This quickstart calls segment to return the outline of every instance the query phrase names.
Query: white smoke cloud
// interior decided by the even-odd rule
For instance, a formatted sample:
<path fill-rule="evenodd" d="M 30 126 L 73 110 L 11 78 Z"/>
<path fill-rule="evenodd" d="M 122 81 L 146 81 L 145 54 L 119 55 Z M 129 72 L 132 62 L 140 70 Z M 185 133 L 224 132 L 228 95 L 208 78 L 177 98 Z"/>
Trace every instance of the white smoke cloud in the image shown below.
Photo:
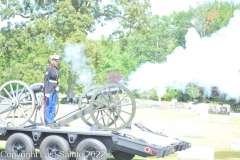
<path fill-rule="evenodd" d="M 166 86 L 171 86 L 177 89 L 185 90 L 186 84 L 192 82 L 204 88 L 205 90 L 205 95 L 210 96 L 211 91 L 210 90 L 212 86 L 218 87 L 221 93 L 226 93 L 229 97 L 238 99 L 240 95 L 240 75 L 239 71 L 240 67 L 240 44 L 239 46 L 240 38 L 240 11 L 235 11 L 234 16 L 229 22 L 227 26 L 221 29 L 210 37 L 205 37 L 201 38 L 194 28 L 190 28 L 185 36 L 186 40 L 186 49 L 178 47 L 167 57 L 167 61 L 162 64 L 153 64 L 148 62 L 142 65 L 134 72 L 129 77 L 129 88 L 131 89 L 148 90 L 152 88 L 158 88 L 158 94 L 163 95 L 166 91 Z"/>
<path fill-rule="evenodd" d="M 82 84 L 86 87 L 90 87 L 92 84 L 93 83 L 94 71 L 90 69 L 87 65 L 88 64 L 88 60 L 84 53 L 84 47 L 83 45 L 75 44 L 68 44 L 64 49 L 64 53 L 65 55 L 64 60 L 71 65 L 71 72 L 79 74 L 79 76 L 77 80 L 77 84 Z"/>

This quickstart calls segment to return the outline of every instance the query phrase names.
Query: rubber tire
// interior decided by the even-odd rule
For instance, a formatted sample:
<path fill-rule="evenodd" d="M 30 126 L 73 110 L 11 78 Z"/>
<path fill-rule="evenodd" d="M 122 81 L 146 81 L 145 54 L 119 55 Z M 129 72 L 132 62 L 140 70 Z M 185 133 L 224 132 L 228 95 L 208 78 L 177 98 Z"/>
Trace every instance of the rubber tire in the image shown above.
<path fill-rule="evenodd" d="M 93 148 L 97 151 L 96 154 L 99 154 L 99 158 L 98 156 L 97 160 L 107 160 L 107 150 L 105 145 L 100 141 L 96 139 L 91 138 L 87 138 L 87 139 L 82 140 L 78 145 L 76 149 L 76 160 L 86 160 L 86 157 L 83 157 L 82 154 L 86 148 L 92 147 Z"/>
<path fill-rule="evenodd" d="M 47 151 L 47 147 L 52 144 L 56 144 L 60 147 L 61 151 L 62 156 L 63 155 L 65 155 L 58 159 L 59 160 L 68 160 L 70 157 L 70 148 L 68 142 L 63 138 L 59 136 L 53 135 L 46 137 L 42 142 L 40 145 L 40 152 L 41 160 L 48 160 L 52 158 L 50 157 L 45 157 L 45 155 L 49 155 L 49 153 Z"/>
<path fill-rule="evenodd" d="M 113 157 L 117 160 L 132 160 L 135 156 L 135 155 L 120 151 L 114 151 L 116 152 L 112 152 Z"/>
<path fill-rule="evenodd" d="M 16 133 L 12 135 L 7 139 L 7 141 L 5 146 L 6 152 L 7 153 L 13 153 L 14 151 L 12 150 L 12 146 L 16 141 L 20 141 L 20 142 L 24 143 L 25 147 L 25 151 L 27 151 L 23 154 L 27 154 L 23 157 L 21 158 L 15 157 L 17 158 L 9 157 L 7 158 L 10 160 L 26 160 L 26 157 L 29 160 L 31 160 L 34 156 L 32 155 L 30 156 L 31 153 L 34 154 L 35 150 L 34 144 L 32 139 L 27 135 L 22 133 Z"/>

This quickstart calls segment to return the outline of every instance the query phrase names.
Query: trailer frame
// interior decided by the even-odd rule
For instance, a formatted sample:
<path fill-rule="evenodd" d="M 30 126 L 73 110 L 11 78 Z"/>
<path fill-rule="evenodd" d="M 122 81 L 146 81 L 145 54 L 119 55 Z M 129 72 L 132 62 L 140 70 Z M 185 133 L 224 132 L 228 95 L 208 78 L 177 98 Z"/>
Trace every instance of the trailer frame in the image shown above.
<path fill-rule="evenodd" d="M 185 150 L 191 147 L 191 144 L 182 140 L 175 138 L 176 142 L 166 145 L 149 144 L 146 140 L 135 137 L 137 135 L 132 135 L 131 132 L 127 133 L 122 133 L 118 131 L 106 131 L 100 130 L 98 126 L 94 125 L 90 129 L 85 129 L 78 127 L 63 127 L 58 129 L 54 129 L 43 126 L 39 126 L 31 125 L 29 126 L 14 127 L 8 126 L 0 126 L 0 140 L 7 142 L 10 136 L 17 133 L 23 134 L 28 136 L 33 142 L 35 148 L 39 149 L 39 147 L 44 140 L 45 139 L 50 136 L 58 136 L 66 140 L 69 145 L 70 151 L 76 153 L 76 149 L 79 143 L 84 140 L 89 139 L 94 139 L 101 142 L 106 148 L 107 153 L 101 153 L 109 156 L 113 153 L 120 152 L 127 155 L 134 157 L 136 155 L 143 157 L 164 157 L 179 151 Z M 166 138 L 170 138 L 165 135 L 158 135 Z M 153 132 L 149 134 L 154 134 Z"/>

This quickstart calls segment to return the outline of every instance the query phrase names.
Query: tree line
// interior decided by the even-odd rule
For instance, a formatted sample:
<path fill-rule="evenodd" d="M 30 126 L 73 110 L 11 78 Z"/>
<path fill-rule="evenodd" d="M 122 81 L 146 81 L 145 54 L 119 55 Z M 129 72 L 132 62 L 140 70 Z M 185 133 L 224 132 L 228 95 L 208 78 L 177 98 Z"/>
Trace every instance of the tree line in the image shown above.
<path fill-rule="evenodd" d="M 2 72 L 0 76 L 0 84 L 13 79 L 17 79 L 22 80 L 29 84 L 43 81 L 43 73 L 45 68 L 48 63 L 48 57 L 52 54 L 59 54 L 64 60 L 64 49 L 67 44 L 84 44 L 84 53 L 88 59 L 87 66 L 94 71 L 94 84 L 103 84 L 109 82 L 109 77 L 117 72 L 121 78 L 125 78 L 141 64 L 146 62 L 161 63 L 165 62 L 166 58 L 176 47 L 181 46 L 185 48 L 185 38 L 188 28 L 194 27 L 201 37 L 210 36 L 223 27 L 227 25 L 235 10 L 240 8 L 240 6 L 231 2 L 219 2 L 217 1 L 198 4 L 196 8 L 190 7 L 188 11 L 175 12 L 166 16 L 152 15 L 150 0 L 114 0 L 107 4 L 100 0 L 38 0 L 34 1 L 28 0 L 2 0 L 0 3 L 0 15 L 1 21 L 7 22 L 5 26 L 1 28 L 0 35 L 0 68 Z M 72 64 L 63 61 L 59 64 L 60 74 L 60 86 L 62 94 L 70 91 L 80 94 L 85 84 L 77 84 L 77 77 L 83 73 L 79 72 L 72 74 L 69 72 Z M 97 24 L 103 25 L 108 21 L 117 21 L 119 25 L 115 29 L 113 33 L 107 37 L 102 36 L 102 40 L 92 40 L 87 38 L 87 35 L 95 30 Z M 193 97 L 186 93 L 184 94 L 179 91 L 169 88 L 163 98 L 165 100 L 172 98 L 176 98 L 183 101 L 188 101 Z M 207 98 L 200 94 L 199 99 L 203 101 L 207 100 L 216 101 L 220 100 L 217 95 Z M 22 22 L 14 22 L 11 18 L 22 18 Z M 151 98 L 156 99 L 153 90 Z M 201 93 L 201 86 L 196 86 Z M 234 100 L 235 106 L 239 104 Z M 144 96 L 144 94 L 138 96 Z"/>

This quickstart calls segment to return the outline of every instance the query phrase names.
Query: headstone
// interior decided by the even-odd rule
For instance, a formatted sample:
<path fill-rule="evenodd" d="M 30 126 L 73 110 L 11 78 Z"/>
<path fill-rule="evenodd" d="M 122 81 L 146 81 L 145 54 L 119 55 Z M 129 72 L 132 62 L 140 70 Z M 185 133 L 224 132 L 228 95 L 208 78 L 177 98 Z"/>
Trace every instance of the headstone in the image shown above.
<path fill-rule="evenodd" d="M 129 99 L 126 98 L 122 100 L 121 103 L 122 104 L 128 104 L 129 103 Z"/>
<path fill-rule="evenodd" d="M 144 103 L 141 103 L 137 106 L 140 108 L 148 108 L 148 104 Z"/>
<path fill-rule="evenodd" d="M 178 110 L 183 110 L 184 108 L 184 104 L 181 102 L 176 102 L 174 108 Z"/>
<path fill-rule="evenodd" d="M 176 99 L 172 99 L 170 103 L 169 108 L 171 109 L 175 107 L 175 103 L 178 101 Z"/>
<path fill-rule="evenodd" d="M 162 107 L 158 104 L 151 104 L 151 108 L 161 109 L 160 108 Z"/>
<path fill-rule="evenodd" d="M 235 138 L 231 139 L 231 149 L 234 150 L 240 150 L 240 138 Z"/>
<path fill-rule="evenodd" d="M 203 115 L 208 114 L 208 105 L 204 103 L 200 103 L 202 104 L 195 105 L 194 109 L 197 115 L 201 115 L 202 114 Z"/>
<path fill-rule="evenodd" d="M 162 102 L 161 107 L 161 109 L 166 110 L 167 106 L 166 102 Z"/>
<path fill-rule="evenodd" d="M 161 102 L 160 101 L 148 100 L 144 100 L 144 103 L 149 105 L 147 106 L 150 108 L 160 108 L 161 106 Z"/>
<path fill-rule="evenodd" d="M 217 113 L 222 114 L 229 114 L 230 112 L 230 108 L 231 108 L 229 104 L 224 104 L 222 105 L 217 105 Z"/>
<path fill-rule="evenodd" d="M 223 114 L 227 114 L 228 112 L 227 108 L 225 107 L 220 107 L 220 109 L 219 113 Z"/>
<path fill-rule="evenodd" d="M 182 126 L 182 131 L 181 132 L 183 136 L 192 137 L 199 137 L 200 136 L 198 131 L 198 127 L 197 126 L 192 124 L 193 125 L 186 125 Z"/>
<path fill-rule="evenodd" d="M 217 113 L 217 107 L 214 105 L 210 104 L 210 109 L 213 113 Z"/>
<path fill-rule="evenodd" d="M 199 120 L 202 121 L 209 121 L 210 119 L 210 115 L 207 113 L 203 114 L 203 113 L 199 115 Z"/>
<path fill-rule="evenodd" d="M 177 158 L 180 159 L 184 159 L 201 160 L 214 160 L 214 149 L 213 147 L 203 146 L 190 146 L 192 147 L 188 149 L 180 152 L 178 152 Z"/>
<path fill-rule="evenodd" d="M 193 105 L 194 105 L 198 104 L 198 100 L 196 99 L 193 100 Z"/>

